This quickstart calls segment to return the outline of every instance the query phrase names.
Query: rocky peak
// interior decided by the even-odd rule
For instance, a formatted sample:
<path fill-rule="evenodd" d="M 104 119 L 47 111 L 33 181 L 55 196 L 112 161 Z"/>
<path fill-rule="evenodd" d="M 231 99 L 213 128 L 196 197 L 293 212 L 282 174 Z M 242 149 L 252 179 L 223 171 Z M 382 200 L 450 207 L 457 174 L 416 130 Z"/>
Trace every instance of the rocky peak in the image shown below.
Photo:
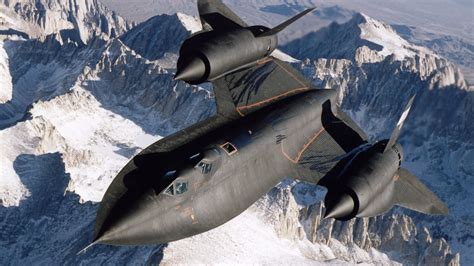
<path fill-rule="evenodd" d="M 438 56 L 426 48 L 414 45 L 404 39 L 389 25 L 368 16 L 362 13 L 356 13 L 351 20 L 343 24 L 333 23 L 329 26 L 295 41 L 288 43 L 284 48 L 289 54 L 296 55 L 301 59 L 307 58 L 314 60 L 323 58 L 328 59 L 347 59 L 359 66 L 366 64 L 379 63 L 386 60 L 390 62 L 400 62 L 400 71 L 417 72 L 422 80 L 427 80 L 431 83 L 432 87 L 437 86 L 445 87 L 453 85 L 463 89 L 468 89 L 463 75 L 458 68 L 447 60 Z"/>
<path fill-rule="evenodd" d="M 365 16 L 357 12 L 348 22 L 341 24 L 335 22 L 330 24 L 329 26 L 315 32 L 309 34 L 284 46 L 284 50 L 293 55 L 297 55 L 301 58 L 317 59 L 318 58 L 331 58 L 355 60 L 357 48 L 366 46 L 372 50 L 377 51 L 383 50 L 381 46 L 361 38 L 362 31 L 360 25 L 366 23 L 367 21 Z"/>
<path fill-rule="evenodd" d="M 190 34 L 201 30 L 201 25 L 198 18 L 179 13 L 172 15 L 161 15 L 153 17 L 137 26 L 122 36 L 121 39 L 125 44 L 142 56 L 147 59 L 152 60 L 162 59 L 164 57 L 171 57 L 171 54 L 178 54 L 180 45 Z M 174 68 L 174 64 L 169 64 L 169 68 Z"/>
<path fill-rule="evenodd" d="M 114 12 L 112 12 L 96 0 L 74 0 L 70 1 L 52 0 L 2 0 L 0 3 L 0 29 L 3 35 L 12 35 L 24 38 L 37 38 L 44 37 L 53 33 L 61 33 L 62 36 L 78 42 L 86 43 L 90 40 L 92 36 L 102 33 L 112 37 L 119 36 L 129 29 L 133 26 Z"/>

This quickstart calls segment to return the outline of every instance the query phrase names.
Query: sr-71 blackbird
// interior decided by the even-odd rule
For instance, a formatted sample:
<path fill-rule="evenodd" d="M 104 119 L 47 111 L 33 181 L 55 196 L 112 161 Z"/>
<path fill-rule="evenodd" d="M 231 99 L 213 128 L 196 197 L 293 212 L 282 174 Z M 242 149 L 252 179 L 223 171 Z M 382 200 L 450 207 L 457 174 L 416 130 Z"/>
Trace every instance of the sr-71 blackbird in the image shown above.
<path fill-rule="evenodd" d="M 357 217 L 368 217 L 380 215 L 396 205 L 402 206 L 419 212 L 436 215 L 447 214 L 448 210 L 444 203 L 407 170 L 400 167 L 403 159 L 402 147 L 396 141 L 413 102 L 411 98 L 389 140 L 369 143 L 365 134 L 337 105 L 337 91 L 318 89 L 287 63 L 271 56 L 278 43 L 277 33 L 312 10 L 307 10 L 272 29 L 262 26 L 249 26 L 219 0 L 198 0 L 198 7 L 203 30 L 187 39 L 181 47 L 175 79 L 194 84 L 210 81 L 213 85 L 217 108 L 216 115 L 154 143 L 132 159 L 121 171 L 109 187 L 98 210 L 93 244 L 130 245 L 165 243 L 182 239 L 210 230 L 225 223 L 241 213 L 286 177 L 324 186 L 328 191 L 325 199 L 326 217 L 345 221 Z"/>

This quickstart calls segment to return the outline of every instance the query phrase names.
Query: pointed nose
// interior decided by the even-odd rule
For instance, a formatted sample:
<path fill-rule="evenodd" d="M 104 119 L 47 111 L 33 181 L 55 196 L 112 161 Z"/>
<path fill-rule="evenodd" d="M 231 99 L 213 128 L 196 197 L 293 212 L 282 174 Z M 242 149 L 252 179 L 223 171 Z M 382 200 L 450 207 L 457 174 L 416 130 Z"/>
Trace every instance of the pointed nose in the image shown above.
<path fill-rule="evenodd" d="M 200 224 L 194 225 L 195 214 L 194 210 L 182 201 L 177 205 L 176 198 L 161 193 L 157 195 L 153 189 L 151 189 L 139 194 L 128 192 L 120 198 L 109 213 L 106 219 L 95 236 L 94 243 L 112 245 L 136 245 L 159 244 L 166 243 L 184 238 L 197 233 L 196 228 Z"/>
<path fill-rule="evenodd" d="M 136 245 L 165 243 L 174 239 L 176 230 L 175 227 L 180 225 L 180 221 L 177 216 L 172 210 L 172 203 L 161 200 L 152 189 L 137 197 L 136 195 L 124 195 L 109 214 L 107 221 L 96 236 L 95 243 L 113 245 Z"/>
<path fill-rule="evenodd" d="M 202 59 L 197 57 L 193 57 L 188 60 L 180 58 L 178 65 L 177 73 L 174 78 L 176 80 L 181 80 L 190 83 L 197 83 L 201 81 L 205 81 L 206 68 L 205 64 Z"/>
<path fill-rule="evenodd" d="M 100 231 L 96 236 L 95 242 L 100 244 L 119 245 L 129 245 L 138 244 L 147 240 L 147 235 L 156 234 L 156 231 L 152 230 L 149 224 L 153 222 L 153 217 L 150 217 L 150 212 L 157 208 L 151 208 L 147 211 L 145 206 L 151 203 L 143 199 L 130 197 L 126 195 L 120 199 L 109 214 L 106 221 L 100 229 Z"/>
<path fill-rule="evenodd" d="M 325 213 L 324 218 L 330 218 L 341 219 L 341 220 L 345 219 L 351 215 L 353 211 L 355 206 L 354 201 L 351 196 L 345 193 L 336 196 L 325 201 L 326 208 L 326 212 Z"/>

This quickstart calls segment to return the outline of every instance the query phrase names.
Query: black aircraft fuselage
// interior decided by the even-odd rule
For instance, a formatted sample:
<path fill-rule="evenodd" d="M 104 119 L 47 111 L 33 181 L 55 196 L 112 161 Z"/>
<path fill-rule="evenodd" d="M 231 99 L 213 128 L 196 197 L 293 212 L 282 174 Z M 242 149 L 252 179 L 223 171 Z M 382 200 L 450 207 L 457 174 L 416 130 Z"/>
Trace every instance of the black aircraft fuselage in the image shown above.
<path fill-rule="evenodd" d="M 181 49 L 175 78 L 194 84 L 209 80 L 213 84 L 217 108 L 216 115 L 154 143 L 132 159 L 120 172 L 105 193 L 97 215 L 93 244 L 134 245 L 165 243 L 189 237 L 212 229 L 239 215 L 283 179 L 289 177 L 324 186 L 328 189 L 325 200 L 325 217 L 341 220 L 379 215 L 398 205 L 428 214 L 446 214 L 448 210 L 445 204 L 412 174 L 401 167 L 403 157 L 402 146 L 396 142 L 415 97 L 410 98 L 390 139 L 371 144 L 362 129 L 338 107 L 338 92 L 334 90 L 320 90 L 289 64 L 270 55 L 277 45 L 277 33 L 312 10 L 307 10 L 272 29 L 261 26 L 248 26 L 219 0 L 198 0 L 198 7 L 204 30 L 185 41 Z"/>
<path fill-rule="evenodd" d="M 109 244 L 130 245 L 164 243 L 184 238 L 210 230 L 230 220 L 245 210 L 284 178 L 298 176 L 305 170 L 297 165 L 298 153 L 303 150 L 314 135 L 323 130 L 321 119 L 323 102 L 335 102 L 336 92 L 328 90 L 321 90 L 299 95 L 253 114 L 235 123 L 223 124 L 207 132 L 205 136 L 191 140 L 181 158 L 163 156 L 160 161 L 155 161 L 156 169 L 155 183 L 163 183 L 143 187 L 136 198 L 128 198 L 124 206 L 116 205 L 113 211 L 122 213 L 112 215 L 117 222 L 110 225 L 99 239 L 100 243 Z M 170 165 L 171 167 L 163 169 L 158 165 Z M 164 189 L 157 193 L 156 186 Z M 172 162 L 179 162 L 175 167 Z M 130 164 L 136 164 L 133 160 Z"/>

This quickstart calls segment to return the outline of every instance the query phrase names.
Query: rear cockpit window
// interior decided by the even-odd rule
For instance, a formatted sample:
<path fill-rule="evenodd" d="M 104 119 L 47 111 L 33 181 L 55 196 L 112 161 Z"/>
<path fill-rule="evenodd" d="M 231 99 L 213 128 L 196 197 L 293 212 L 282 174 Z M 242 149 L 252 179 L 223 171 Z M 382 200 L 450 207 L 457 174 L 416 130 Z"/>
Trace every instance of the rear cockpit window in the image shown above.
<path fill-rule="evenodd" d="M 205 161 L 200 161 L 202 162 L 199 162 L 198 166 L 201 170 L 202 174 L 209 174 L 212 170 L 212 164 L 204 162 Z"/>
<path fill-rule="evenodd" d="M 188 184 L 187 182 L 183 182 L 179 181 L 177 182 L 176 183 L 176 194 L 179 195 L 180 195 L 188 191 Z"/>
<path fill-rule="evenodd" d="M 236 147 L 232 144 L 232 143 L 228 142 L 226 143 L 222 145 L 221 144 L 221 148 L 225 150 L 228 155 L 232 155 L 236 153 L 237 151 Z"/>

